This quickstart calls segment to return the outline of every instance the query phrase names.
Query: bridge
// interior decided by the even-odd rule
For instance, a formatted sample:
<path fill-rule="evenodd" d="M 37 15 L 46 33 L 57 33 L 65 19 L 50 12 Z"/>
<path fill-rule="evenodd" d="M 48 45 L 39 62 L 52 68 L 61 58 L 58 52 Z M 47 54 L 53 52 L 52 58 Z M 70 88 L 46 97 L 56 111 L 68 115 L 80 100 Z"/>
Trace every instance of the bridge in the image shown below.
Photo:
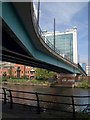
<path fill-rule="evenodd" d="M 55 71 L 59 73 L 60 73 L 81 74 L 85 76 L 87 76 L 86 75 L 85 71 L 81 68 L 79 64 L 76 64 L 72 62 L 68 59 L 61 56 L 59 51 L 55 48 L 55 50 L 51 49 L 49 41 L 47 45 L 45 42 L 45 38 L 39 26 L 35 17 L 35 15 L 33 7 L 33 2 L 27 3 L 29 2 L 11 2 L 13 3 L 7 2 L 2 2 L 4 3 L 0 3 L 2 6 L 2 13 L 0 13 L 0 14 L 2 21 L 2 45 L 0 48 L 2 51 L 2 60 L 5 61 L 13 62 L 21 64 L 29 65 Z"/>

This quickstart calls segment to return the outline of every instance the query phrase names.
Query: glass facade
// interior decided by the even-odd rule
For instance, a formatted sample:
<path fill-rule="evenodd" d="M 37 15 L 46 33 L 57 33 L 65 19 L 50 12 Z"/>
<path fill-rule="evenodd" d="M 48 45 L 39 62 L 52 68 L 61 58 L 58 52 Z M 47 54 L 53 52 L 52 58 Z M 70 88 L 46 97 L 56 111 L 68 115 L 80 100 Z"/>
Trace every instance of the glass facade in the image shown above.
<path fill-rule="evenodd" d="M 86 63 L 82 63 L 82 67 L 85 72 L 86 70 Z"/>
<path fill-rule="evenodd" d="M 70 34 L 61 34 L 55 35 L 55 47 L 63 53 L 72 61 L 73 61 L 73 33 L 68 33 Z M 51 43 L 54 44 L 54 36 L 52 35 L 48 36 L 46 36 Z"/>

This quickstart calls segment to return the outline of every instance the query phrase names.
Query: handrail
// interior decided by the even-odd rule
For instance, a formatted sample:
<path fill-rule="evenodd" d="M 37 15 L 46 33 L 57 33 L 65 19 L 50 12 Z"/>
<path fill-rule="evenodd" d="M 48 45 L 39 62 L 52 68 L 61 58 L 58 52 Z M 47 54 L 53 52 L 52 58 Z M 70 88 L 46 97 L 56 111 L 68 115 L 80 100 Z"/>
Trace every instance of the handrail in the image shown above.
<path fill-rule="evenodd" d="M 74 97 L 72 95 L 71 99 L 72 97 L 72 102 L 73 112 L 73 116 L 74 120 L 75 120 L 76 116 L 75 115 L 75 106 L 74 101 Z"/>
<path fill-rule="evenodd" d="M 67 97 L 72 97 L 72 96 L 68 95 L 62 95 L 56 94 L 58 95 L 54 94 L 42 93 L 37 93 L 40 95 L 45 95 L 54 96 Z M 19 90 L 15 90 L 11 89 L 12 92 L 19 92 L 26 93 L 35 94 L 35 92 L 31 92 Z M 85 98 L 90 97 L 90 96 L 86 95 L 87 96 L 75 96 L 77 95 L 73 96 L 73 97 L 79 98 Z"/>
<path fill-rule="evenodd" d="M 13 106 L 13 102 L 12 91 L 9 89 L 5 89 L 9 92 L 10 98 L 10 107 L 12 110 Z M 8 95 L 8 97 L 9 97 L 9 96 Z"/>
<path fill-rule="evenodd" d="M 79 63 L 77 64 L 78 68 L 80 68 L 87 77 L 87 75 L 86 73 Z"/>
<path fill-rule="evenodd" d="M 39 115 L 40 113 L 40 106 L 38 93 L 37 92 L 35 93 L 37 100 L 37 111 Z"/>
<path fill-rule="evenodd" d="M 14 90 L 5 88 L 4 89 L 9 92 L 9 96 L 7 97 L 10 97 L 10 108 L 13 108 L 13 103 L 14 103 L 13 99 L 15 98 L 19 99 L 23 99 L 27 100 L 36 101 L 37 103 L 37 113 L 40 114 L 40 108 L 44 108 L 40 106 L 40 102 L 52 103 L 55 104 L 68 105 L 72 105 L 72 111 L 60 110 L 57 109 L 57 112 L 58 111 L 66 112 L 74 114 L 73 115 L 74 120 L 76 116 L 75 115 L 76 110 L 75 112 L 75 106 L 88 106 L 89 105 L 90 107 L 90 104 L 76 104 L 74 100 L 74 98 L 90 98 L 90 96 L 73 96 L 61 95 L 51 94 L 41 93 L 35 92 L 21 91 Z M 56 102 L 52 101 L 42 100 L 38 97 L 41 95 L 43 95 L 47 96 L 45 95 L 49 96 L 62 97 L 66 97 L 71 98 L 72 103 L 66 103 Z M 36 96 L 36 99 L 27 98 L 19 97 L 16 96 L 16 97 L 11 94 L 14 92 L 18 93 L 16 92 L 21 93 L 32 94 Z M 52 108 L 45 108 L 49 110 Z M 52 110 L 56 110 L 56 109 L 52 109 Z"/>
<path fill-rule="evenodd" d="M 6 104 L 6 99 L 7 101 L 6 96 L 6 89 L 4 88 L 2 88 L 4 93 L 4 104 Z"/>

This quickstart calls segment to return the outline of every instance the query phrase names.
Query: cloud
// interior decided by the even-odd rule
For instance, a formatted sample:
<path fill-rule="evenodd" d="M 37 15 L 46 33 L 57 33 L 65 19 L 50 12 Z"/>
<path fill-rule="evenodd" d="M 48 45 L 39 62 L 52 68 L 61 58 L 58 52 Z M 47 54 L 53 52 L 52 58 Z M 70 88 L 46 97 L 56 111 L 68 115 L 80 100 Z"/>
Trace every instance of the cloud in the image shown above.
<path fill-rule="evenodd" d="M 71 2 L 67 3 L 65 2 L 61 3 L 53 2 L 52 3 L 48 2 L 49 3 L 41 3 L 41 10 L 40 17 L 41 21 L 40 19 L 41 26 L 42 28 L 46 27 L 49 28 L 49 26 L 52 26 L 53 29 L 53 20 L 55 17 L 56 21 L 56 27 L 59 27 L 57 26 L 64 24 L 62 25 L 66 25 L 70 24 L 71 21 L 73 17 L 76 13 L 82 9 L 83 9 L 84 5 L 83 3 L 79 3 L 77 2 L 73 3 Z"/>

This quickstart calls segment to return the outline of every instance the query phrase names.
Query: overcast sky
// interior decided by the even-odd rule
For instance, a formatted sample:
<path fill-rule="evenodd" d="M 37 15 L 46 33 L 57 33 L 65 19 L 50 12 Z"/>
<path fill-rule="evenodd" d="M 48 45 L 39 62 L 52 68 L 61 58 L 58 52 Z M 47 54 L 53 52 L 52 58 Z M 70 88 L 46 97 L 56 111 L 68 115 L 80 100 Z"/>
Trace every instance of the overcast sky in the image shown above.
<path fill-rule="evenodd" d="M 40 25 L 42 29 L 42 30 L 53 31 L 53 21 L 55 17 L 56 23 L 56 31 L 58 31 L 62 32 L 66 30 L 66 29 L 70 29 L 74 27 L 75 26 L 77 27 L 78 33 L 78 50 L 79 58 L 80 62 L 87 62 L 88 60 L 88 2 L 41 2 L 40 5 Z"/>

